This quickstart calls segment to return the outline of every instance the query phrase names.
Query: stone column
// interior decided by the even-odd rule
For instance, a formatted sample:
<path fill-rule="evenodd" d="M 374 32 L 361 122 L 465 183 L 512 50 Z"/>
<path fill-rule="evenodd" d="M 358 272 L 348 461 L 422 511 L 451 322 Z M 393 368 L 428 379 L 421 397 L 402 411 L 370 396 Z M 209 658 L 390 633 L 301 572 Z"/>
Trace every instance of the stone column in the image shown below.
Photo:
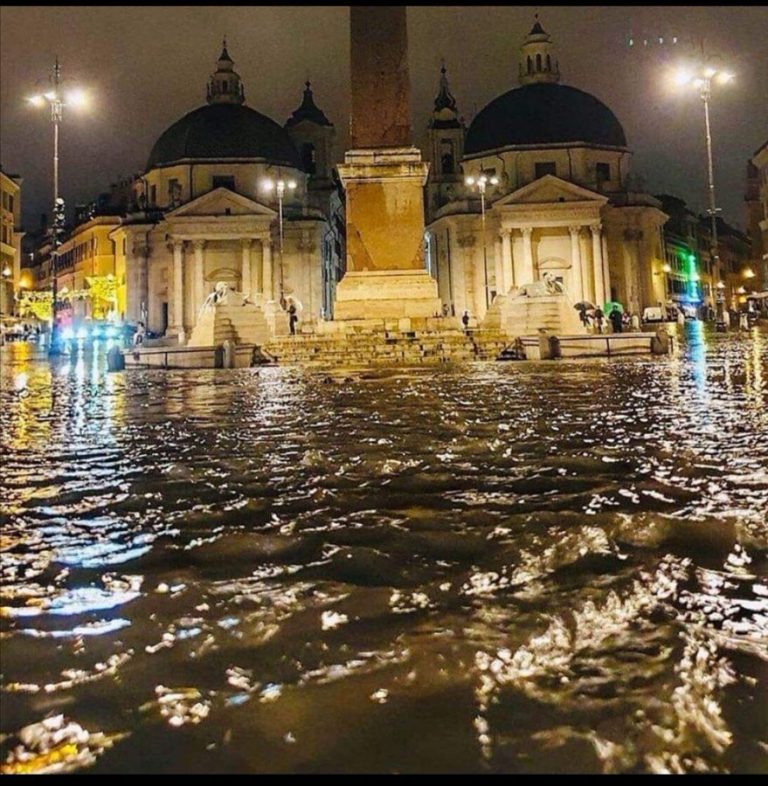
<path fill-rule="evenodd" d="M 532 234 L 533 230 L 531 227 L 525 227 L 521 229 L 523 240 L 523 258 L 522 279 L 518 285 L 533 282 L 534 278 L 533 265 Z"/>
<path fill-rule="evenodd" d="M 262 281 L 264 302 L 268 302 L 274 300 L 273 276 L 272 255 L 271 242 L 269 238 L 262 239 Z"/>
<path fill-rule="evenodd" d="M 240 238 L 241 250 L 241 291 L 247 298 L 251 298 L 253 289 L 253 285 L 251 271 L 251 238 Z"/>
<path fill-rule="evenodd" d="M 594 224 L 589 226 L 592 234 L 592 255 L 595 290 L 596 305 L 601 307 L 607 301 L 604 278 L 601 236 L 601 224 Z"/>
<path fill-rule="evenodd" d="M 604 285 L 606 296 L 606 300 L 611 300 L 611 287 L 609 263 L 607 248 L 607 240 L 604 233 L 601 237 L 601 245 L 603 268 Z M 626 304 L 628 308 L 630 304 Z"/>
<path fill-rule="evenodd" d="M 498 295 L 505 294 L 506 291 L 504 287 L 502 258 L 501 239 L 501 235 L 494 241 L 494 259 L 495 281 L 495 289 Z"/>
<path fill-rule="evenodd" d="M 511 230 L 503 230 L 501 235 L 502 239 L 502 262 L 504 286 L 504 295 L 515 285 L 519 285 L 515 278 L 513 268 L 511 237 Z"/>
<path fill-rule="evenodd" d="M 183 266 L 184 252 L 184 241 L 173 240 L 173 275 L 172 279 L 173 285 L 173 327 L 181 331 L 184 324 L 183 320 L 184 314 L 183 304 L 184 288 Z"/>
<path fill-rule="evenodd" d="M 204 256 L 205 240 L 200 239 L 193 241 L 194 251 L 194 268 L 192 294 L 192 315 L 196 324 L 197 315 L 204 298 Z"/>
<path fill-rule="evenodd" d="M 579 302 L 586 299 L 582 279 L 582 267 L 579 238 L 581 226 L 569 226 L 568 229 L 570 234 L 571 246 L 571 263 L 573 286 L 572 301 Z"/>

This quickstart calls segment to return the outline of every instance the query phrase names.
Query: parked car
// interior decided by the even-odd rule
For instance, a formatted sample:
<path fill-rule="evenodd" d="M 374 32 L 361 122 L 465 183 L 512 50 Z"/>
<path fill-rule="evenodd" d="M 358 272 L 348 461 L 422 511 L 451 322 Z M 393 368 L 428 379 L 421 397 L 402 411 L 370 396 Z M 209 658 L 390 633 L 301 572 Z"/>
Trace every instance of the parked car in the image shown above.
<path fill-rule="evenodd" d="M 643 312 L 643 322 L 662 322 L 666 321 L 666 316 L 665 309 L 661 307 L 646 307 Z"/>

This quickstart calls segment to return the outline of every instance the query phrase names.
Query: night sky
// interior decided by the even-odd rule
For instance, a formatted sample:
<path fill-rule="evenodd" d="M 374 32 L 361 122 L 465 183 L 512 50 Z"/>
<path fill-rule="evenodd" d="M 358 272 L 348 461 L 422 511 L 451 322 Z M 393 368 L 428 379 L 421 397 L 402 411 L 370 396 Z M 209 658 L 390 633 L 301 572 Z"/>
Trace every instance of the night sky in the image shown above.
<path fill-rule="evenodd" d="M 0 11 L 0 160 L 5 170 L 24 177 L 22 197 L 25 229 L 38 225 L 40 212 L 48 212 L 52 187 L 52 131 L 48 109 L 32 109 L 23 98 L 43 87 L 55 54 L 60 56 L 64 74 L 90 90 L 94 103 L 87 112 L 68 111 L 62 131 L 61 166 L 62 190 L 70 210 L 75 202 L 91 200 L 119 177 L 142 171 L 154 141 L 173 121 L 205 102 L 205 87 L 226 32 L 229 51 L 244 81 L 247 104 L 282 124 L 300 102 L 304 79 L 311 77 L 317 103 L 337 127 L 337 159 L 346 145 L 349 97 L 348 9 L 344 7 L 3 7 Z M 645 177 L 649 191 L 676 193 L 697 209 L 705 207 L 706 164 L 702 104 L 695 90 L 671 87 L 664 76 L 704 36 L 707 53 L 718 55 L 738 77 L 728 87 L 715 86 L 712 116 L 717 194 L 726 219 L 743 227 L 745 221 L 743 200 L 746 161 L 768 137 L 768 10 L 764 7 L 443 7 L 410 7 L 408 13 L 414 140 L 421 143 L 437 86 L 441 57 L 446 59 L 451 88 L 467 121 L 493 98 L 517 85 L 517 50 L 532 24 L 535 10 L 557 46 L 562 82 L 593 93 L 613 110 L 624 127 L 634 158 L 632 171 Z M 642 47 L 642 38 L 657 39 L 663 35 L 665 44 Z M 630 29 L 640 46 L 627 46 Z M 676 47 L 666 44 L 673 34 L 681 40 Z"/>

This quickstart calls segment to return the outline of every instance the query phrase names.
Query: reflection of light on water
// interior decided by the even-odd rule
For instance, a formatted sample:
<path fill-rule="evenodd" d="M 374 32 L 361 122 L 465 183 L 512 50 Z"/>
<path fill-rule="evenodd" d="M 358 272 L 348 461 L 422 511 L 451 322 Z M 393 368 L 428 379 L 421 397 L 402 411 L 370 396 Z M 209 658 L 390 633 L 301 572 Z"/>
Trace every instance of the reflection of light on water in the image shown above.
<path fill-rule="evenodd" d="M 706 358 L 707 346 L 704 331 L 704 323 L 698 320 L 687 323 L 688 353 L 694 379 L 698 393 L 708 399 L 707 380 L 707 356 Z"/>

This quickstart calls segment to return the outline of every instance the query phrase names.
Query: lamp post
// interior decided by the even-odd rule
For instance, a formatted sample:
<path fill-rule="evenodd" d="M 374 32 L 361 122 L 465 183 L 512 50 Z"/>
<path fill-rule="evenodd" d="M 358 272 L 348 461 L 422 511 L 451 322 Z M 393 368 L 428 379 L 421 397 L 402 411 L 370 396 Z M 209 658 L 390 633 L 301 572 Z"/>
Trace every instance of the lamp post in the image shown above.
<path fill-rule="evenodd" d="M 716 322 L 716 330 L 721 331 L 725 331 L 727 327 L 725 319 L 724 298 L 725 283 L 720 279 L 716 285 L 716 303 L 717 307 Z"/>
<path fill-rule="evenodd" d="M 485 199 L 486 188 L 488 183 L 495 186 L 499 181 L 497 177 L 493 176 L 489 178 L 484 173 L 477 178 L 470 176 L 465 178 L 465 184 L 471 188 L 476 186 L 481 198 L 481 220 L 483 248 L 484 277 L 485 287 L 486 310 L 490 305 L 490 299 L 488 279 L 487 248 L 486 232 Z"/>
<path fill-rule="evenodd" d="M 12 273 L 10 267 L 6 264 L 2 271 L 2 303 L 3 307 L 7 307 L 10 315 L 13 311 L 13 302 L 12 298 L 9 298 L 8 291 L 8 283 Z"/>
<path fill-rule="evenodd" d="M 59 127 L 63 118 L 63 106 L 83 106 L 87 98 L 81 89 L 70 89 L 65 97 L 62 92 L 61 81 L 61 68 L 57 57 L 50 78 L 50 89 L 43 94 L 31 96 L 28 101 L 32 106 L 41 107 L 48 103 L 51 108 L 51 118 L 54 128 L 54 153 L 53 158 L 54 200 L 52 247 L 52 307 L 53 319 L 49 355 L 60 354 L 61 350 L 56 314 L 58 290 L 56 251 L 61 242 L 64 229 L 64 201 L 59 195 Z"/>
<path fill-rule="evenodd" d="M 720 84 L 727 84 L 733 79 L 733 75 L 726 71 L 707 65 L 693 71 L 684 68 L 679 70 L 675 78 L 678 85 L 683 86 L 692 86 L 700 91 L 704 109 L 708 171 L 708 199 L 709 205 L 708 212 L 711 222 L 711 258 L 715 266 L 715 275 L 719 280 L 721 276 L 718 246 L 716 214 L 720 209 L 716 207 L 713 165 L 712 142 L 710 120 L 710 104 L 713 82 Z"/>
<path fill-rule="evenodd" d="M 283 227 L 283 201 L 286 190 L 292 191 L 296 189 L 297 183 L 293 180 L 286 181 L 281 178 L 274 180 L 267 178 L 262 183 L 263 190 L 271 192 L 274 189 L 277 195 L 278 201 L 279 237 L 280 301 L 281 307 L 284 307 L 284 276 L 283 253 L 284 240 Z"/>

